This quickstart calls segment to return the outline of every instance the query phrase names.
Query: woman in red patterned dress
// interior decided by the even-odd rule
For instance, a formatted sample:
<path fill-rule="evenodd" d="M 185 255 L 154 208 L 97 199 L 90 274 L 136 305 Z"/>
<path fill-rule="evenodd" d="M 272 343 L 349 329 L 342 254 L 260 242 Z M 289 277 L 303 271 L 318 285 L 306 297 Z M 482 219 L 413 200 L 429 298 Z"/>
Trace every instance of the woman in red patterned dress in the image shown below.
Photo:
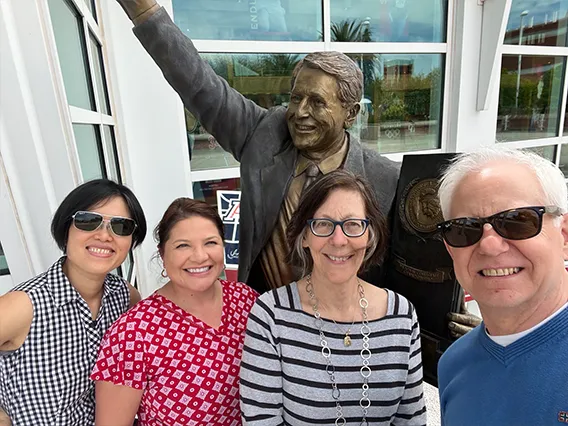
<path fill-rule="evenodd" d="M 140 426 L 169 425 L 240 425 L 238 378 L 247 318 L 258 293 L 242 283 L 219 280 L 224 264 L 223 239 L 223 224 L 214 208 L 203 202 L 181 197 L 170 205 L 154 232 L 158 245 L 158 251 L 164 266 L 162 274 L 170 280 L 152 295 L 139 303 L 116 321 L 105 336 L 91 377 L 96 383 L 96 425 L 131 426 L 137 412 Z"/>

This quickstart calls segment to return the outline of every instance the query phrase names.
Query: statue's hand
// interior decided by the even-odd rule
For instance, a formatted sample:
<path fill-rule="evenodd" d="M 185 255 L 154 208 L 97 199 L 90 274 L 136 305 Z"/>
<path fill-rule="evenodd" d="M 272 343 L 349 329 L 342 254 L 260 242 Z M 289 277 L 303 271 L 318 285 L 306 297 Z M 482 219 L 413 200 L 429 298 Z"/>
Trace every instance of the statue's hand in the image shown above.
<path fill-rule="evenodd" d="M 481 318 L 475 315 L 470 313 L 467 309 L 465 305 L 465 301 L 462 301 L 460 308 L 460 313 L 452 312 L 448 314 L 449 323 L 448 326 L 452 337 L 458 338 L 464 335 L 470 331 L 481 323 Z"/>
<path fill-rule="evenodd" d="M 159 7 L 156 0 L 117 0 L 120 5 L 125 11 L 128 16 L 133 22 L 138 19 L 143 15 L 147 14 L 152 9 L 156 11 Z"/>

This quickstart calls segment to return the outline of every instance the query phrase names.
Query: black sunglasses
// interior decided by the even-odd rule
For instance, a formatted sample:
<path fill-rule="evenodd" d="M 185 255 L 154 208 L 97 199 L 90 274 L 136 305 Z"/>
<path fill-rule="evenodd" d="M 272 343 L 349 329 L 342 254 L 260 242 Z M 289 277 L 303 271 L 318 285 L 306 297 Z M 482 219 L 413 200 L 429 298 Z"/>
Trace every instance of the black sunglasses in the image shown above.
<path fill-rule="evenodd" d="M 337 225 L 339 225 L 343 232 L 348 237 L 358 237 L 364 234 L 370 221 L 366 219 L 347 219 L 343 221 L 334 221 L 330 219 L 318 218 L 307 220 L 307 222 L 311 231 L 315 236 L 322 237 L 327 237 L 333 234 Z"/>
<path fill-rule="evenodd" d="M 100 228 L 105 221 L 103 215 L 94 212 L 82 211 L 78 211 L 72 216 L 73 220 L 73 224 L 77 229 L 88 232 L 93 232 Z M 133 234 L 137 226 L 136 222 L 132 219 L 122 217 L 114 216 L 109 219 L 110 228 L 115 235 L 120 236 L 129 236 Z"/>
<path fill-rule="evenodd" d="M 552 206 L 531 206 L 506 210 L 485 218 L 473 217 L 467 217 L 452 219 L 439 224 L 437 226 L 447 244 L 453 247 L 460 248 L 467 247 L 476 244 L 482 237 L 484 224 L 489 223 L 493 228 L 501 237 L 512 240 L 522 240 L 534 237 L 540 233 L 542 228 L 543 216 L 546 213 L 558 216 L 562 214 L 560 208 Z"/>

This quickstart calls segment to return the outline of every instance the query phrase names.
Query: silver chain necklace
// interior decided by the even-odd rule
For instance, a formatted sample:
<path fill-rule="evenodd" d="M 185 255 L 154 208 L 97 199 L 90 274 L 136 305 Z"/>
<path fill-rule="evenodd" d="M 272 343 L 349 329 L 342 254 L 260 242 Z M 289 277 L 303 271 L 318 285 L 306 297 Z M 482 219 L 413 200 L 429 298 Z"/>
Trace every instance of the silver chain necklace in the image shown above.
<path fill-rule="evenodd" d="M 311 279 L 311 273 L 306 278 L 306 290 L 309 295 L 310 300 L 314 312 L 315 324 L 319 331 L 321 350 L 322 355 L 326 361 L 326 372 L 330 378 L 332 389 L 332 397 L 336 405 L 336 415 L 335 426 L 341 426 L 346 424 L 346 420 L 344 416 L 340 402 L 341 392 L 337 385 L 335 374 L 335 367 L 332 362 L 331 357 L 332 353 L 323 330 L 324 322 L 319 311 L 319 302 L 315 295 L 313 285 Z M 369 426 L 367 419 L 368 411 L 371 405 L 369 397 L 369 389 L 368 380 L 371 374 L 369 363 L 371 352 L 369 348 L 369 337 L 371 331 L 369 325 L 367 311 L 369 304 L 365 296 L 363 286 L 357 278 L 357 286 L 360 298 L 359 303 L 362 313 L 363 319 L 361 329 L 363 343 L 360 355 L 362 359 L 362 365 L 360 372 L 363 380 L 361 396 L 359 403 L 362 410 L 363 415 L 360 426 Z"/>

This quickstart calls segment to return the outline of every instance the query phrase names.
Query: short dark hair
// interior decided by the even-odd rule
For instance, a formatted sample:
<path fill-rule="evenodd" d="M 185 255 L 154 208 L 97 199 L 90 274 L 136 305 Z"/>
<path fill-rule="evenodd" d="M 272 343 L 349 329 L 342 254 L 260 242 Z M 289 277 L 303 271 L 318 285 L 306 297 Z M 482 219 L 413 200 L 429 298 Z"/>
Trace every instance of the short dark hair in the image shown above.
<path fill-rule="evenodd" d="M 82 184 L 71 191 L 60 204 L 55 213 L 51 223 L 51 233 L 59 248 L 64 252 L 66 251 L 69 229 L 72 223 L 72 216 L 78 211 L 88 211 L 93 207 L 106 201 L 114 197 L 122 197 L 126 204 L 132 219 L 136 222 L 137 226 L 132 236 L 132 248 L 136 247 L 142 243 L 145 237 L 147 229 L 146 219 L 142 208 L 137 198 L 129 188 L 123 185 L 108 179 L 95 179 Z"/>
<path fill-rule="evenodd" d="M 223 223 L 216 209 L 212 206 L 203 201 L 193 199 L 185 197 L 181 197 L 173 201 L 166 210 L 162 218 L 154 230 L 154 238 L 157 243 L 160 256 L 163 252 L 164 243 L 169 239 L 172 228 L 179 222 L 185 219 L 196 216 L 211 220 L 215 225 L 224 243 L 224 228 Z"/>
<path fill-rule="evenodd" d="M 292 267 L 301 269 L 303 276 L 313 269 L 313 260 L 308 249 L 302 246 L 302 241 L 308 231 L 307 221 L 313 217 L 317 209 L 326 202 L 332 192 L 339 189 L 357 192 L 362 196 L 365 206 L 366 215 L 369 222 L 369 244 L 361 268 L 359 272 L 363 272 L 371 266 L 381 263 L 388 244 L 388 230 L 385 215 L 381 212 L 373 191 L 367 181 L 363 178 L 343 169 L 338 169 L 323 176 L 314 182 L 301 196 L 298 207 L 292 216 L 287 228 L 287 240 L 289 247 L 288 260 Z"/>
<path fill-rule="evenodd" d="M 292 74 L 291 85 L 293 89 L 297 77 L 300 71 L 304 68 L 318 69 L 330 75 L 336 79 L 338 86 L 338 97 L 344 107 L 350 107 L 360 102 L 363 92 L 363 75 L 361 70 L 357 64 L 349 57 L 343 53 L 334 51 L 327 51 L 323 52 L 314 52 L 307 55 L 298 62 L 295 67 Z"/>

